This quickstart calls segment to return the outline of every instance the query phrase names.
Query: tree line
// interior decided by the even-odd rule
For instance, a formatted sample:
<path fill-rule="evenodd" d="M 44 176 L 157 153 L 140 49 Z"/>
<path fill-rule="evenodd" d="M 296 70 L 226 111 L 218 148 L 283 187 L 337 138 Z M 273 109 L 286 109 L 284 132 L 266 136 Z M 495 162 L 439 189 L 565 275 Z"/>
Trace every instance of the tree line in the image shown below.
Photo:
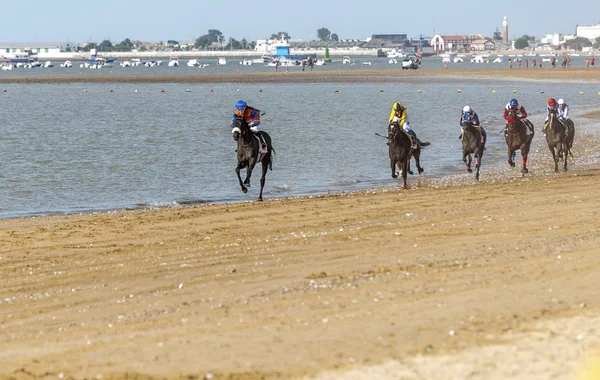
<path fill-rule="evenodd" d="M 581 51 L 585 47 L 592 47 L 596 49 L 600 48 L 600 37 L 597 37 L 593 42 L 587 38 L 581 37 L 576 37 L 567 41 L 561 45 L 564 48 L 573 50 L 577 50 Z M 524 49 L 530 46 L 530 43 L 536 41 L 536 37 L 525 35 L 516 39 L 514 45 L 515 49 Z"/>
<path fill-rule="evenodd" d="M 216 29 L 209 29 L 207 33 L 195 39 L 193 47 L 200 49 L 209 49 L 217 46 L 224 49 L 248 49 L 253 50 L 257 44 L 253 41 L 247 41 L 245 37 L 240 40 L 231 37 L 226 39 L 223 33 Z M 89 51 L 92 49 L 105 52 L 122 52 L 134 50 L 134 46 L 131 39 L 127 38 L 117 44 L 113 44 L 110 40 L 104 40 L 100 43 L 90 42 L 84 47 L 80 48 L 81 51 Z M 324 42 L 338 42 L 339 38 L 336 33 L 332 33 L 324 27 L 317 30 L 317 38 Z M 290 35 L 286 32 L 279 32 L 271 34 L 270 39 L 279 39 L 283 38 L 287 40 L 291 39 Z M 181 50 L 183 49 L 177 40 L 168 40 L 166 45 L 175 50 Z M 143 46 L 139 46 L 137 51 L 144 51 L 147 49 Z M 162 41 L 157 44 L 163 45 Z"/>

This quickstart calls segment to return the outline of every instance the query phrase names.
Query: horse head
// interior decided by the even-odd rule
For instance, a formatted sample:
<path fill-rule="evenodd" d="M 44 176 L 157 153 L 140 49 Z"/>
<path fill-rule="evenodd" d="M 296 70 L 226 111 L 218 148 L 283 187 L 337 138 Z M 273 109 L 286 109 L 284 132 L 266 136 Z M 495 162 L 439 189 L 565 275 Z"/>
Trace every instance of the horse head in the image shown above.
<path fill-rule="evenodd" d="M 233 122 L 233 127 L 232 131 L 233 135 L 233 139 L 237 142 L 240 137 L 245 138 L 250 133 L 250 129 L 246 122 L 241 118 L 236 118 Z"/>
<path fill-rule="evenodd" d="M 515 136 L 519 135 L 522 131 L 523 127 L 523 123 L 522 121 L 518 116 L 517 110 L 511 108 L 508 112 L 508 116 L 507 127 L 508 132 L 514 136 Z"/>

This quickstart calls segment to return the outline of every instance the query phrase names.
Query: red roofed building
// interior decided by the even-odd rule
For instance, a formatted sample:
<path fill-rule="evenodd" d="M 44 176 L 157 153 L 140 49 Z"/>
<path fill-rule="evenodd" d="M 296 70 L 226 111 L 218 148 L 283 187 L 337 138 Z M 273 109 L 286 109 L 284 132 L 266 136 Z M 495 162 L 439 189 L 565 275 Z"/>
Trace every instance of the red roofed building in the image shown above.
<path fill-rule="evenodd" d="M 484 37 L 480 35 L 440 35 L 438 34 L 433 37 L 431 41 L 432 46 L 434 51 L 438 52 L 455 51 L 467 51 L 471 50 L 471 45 L 473 41 L 480 40 Z"/>

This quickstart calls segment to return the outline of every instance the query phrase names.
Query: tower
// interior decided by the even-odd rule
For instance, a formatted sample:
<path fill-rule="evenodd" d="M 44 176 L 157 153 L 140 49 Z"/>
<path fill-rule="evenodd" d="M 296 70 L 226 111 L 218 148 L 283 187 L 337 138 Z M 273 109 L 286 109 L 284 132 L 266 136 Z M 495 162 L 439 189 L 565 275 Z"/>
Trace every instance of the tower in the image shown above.
<path fill-rule="evenodd" d="M 503 42 L 504 44 L 508 44 L 509 43 L 508 34 L 508 23 L 507 18 L 505 15 L 503 22 Z"/>

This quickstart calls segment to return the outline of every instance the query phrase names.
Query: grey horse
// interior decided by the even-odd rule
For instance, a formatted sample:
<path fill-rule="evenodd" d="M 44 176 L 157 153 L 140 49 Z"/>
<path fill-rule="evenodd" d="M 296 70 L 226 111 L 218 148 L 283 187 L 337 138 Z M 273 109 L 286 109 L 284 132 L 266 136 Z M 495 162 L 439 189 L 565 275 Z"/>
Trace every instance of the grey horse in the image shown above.
<path fill-rule="evenodd" d="M 558 173 L 558 167 L 559 157 L 564 156 L 564 170 L 567 171 L 568 159 L 568 154 L 569 150 L 567 141 L 569 137 L 567 126 L 560 122 L 555 111 L 551 111 L 545 128 L 546 142 L 547 140 L 548 147 L 552 155 L 555 166 L 554 170 Z"/>
<path fill-rule="evenodd" d="M 255 134 L 252 132 L 246 122 L 238 118 L 233 122 L 233 137 L 237 144 L 237 155 L 238 163 L 235 170 L 243 193 L 247 193 L 250 182 L 252 171 L 257 163 L 262 163 L 262 173 L 260 183 L 261 185 L 258 200 L 263 201 L 262 197 L 266 174 L 269 168 L 272 170 L 272 154 L 275 153 L 270 136 L 265 131 L 260 131 Z M 267 147 L 267 153 L 260 153 L 260 144 L 257 138 L 262 138 Z M 240 170 L 246 167 L 246 179 L 242 182 Z"/>
<path fill-rule="evenodd" d="M 469 173 L 473 172 L 471 167 L 472 159 L 472 154 L 475 159 L 475 167 L 476 173 L 475 177 L 478 182 L 480 173 L 481 162 L 487 139 L 487 135 L 482 127 L 481 130 L 481 134 L 477 131 L 469 120 L 463 120 L 463 129 L 464 131 L 462 140 L 463 160 Z"/>

